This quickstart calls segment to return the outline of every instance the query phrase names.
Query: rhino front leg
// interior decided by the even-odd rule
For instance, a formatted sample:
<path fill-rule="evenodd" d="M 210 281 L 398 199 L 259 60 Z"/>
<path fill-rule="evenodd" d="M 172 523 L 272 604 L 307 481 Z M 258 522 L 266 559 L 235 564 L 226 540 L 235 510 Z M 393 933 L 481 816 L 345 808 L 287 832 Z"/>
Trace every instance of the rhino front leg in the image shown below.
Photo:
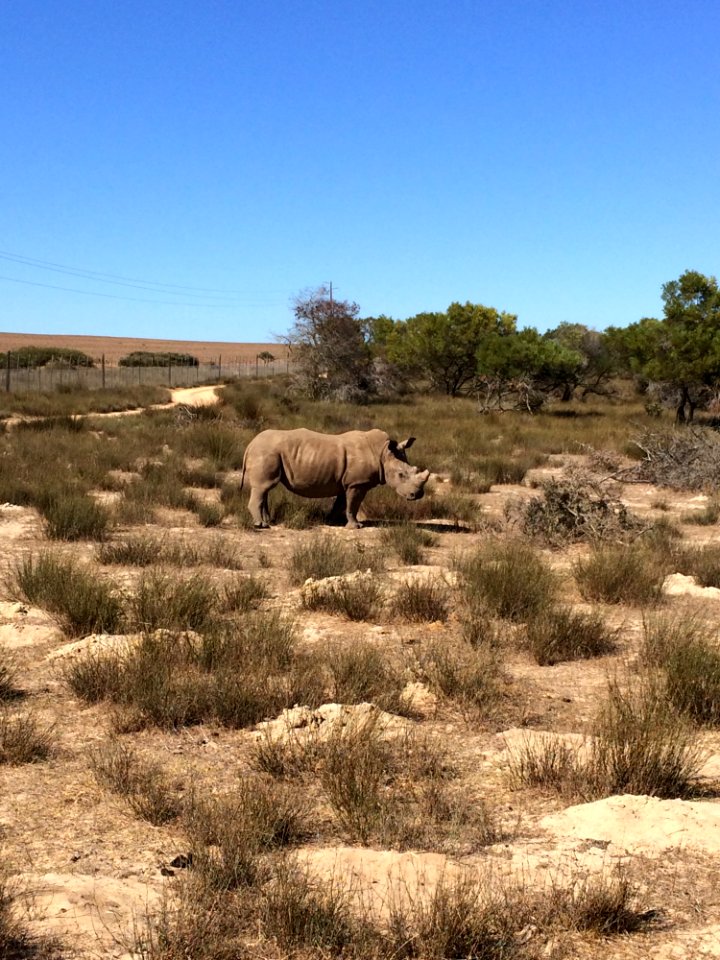
<path fill-rule="evenodd" d="M 328 525 L 344 525 L 346 520 L 347 501 L 345 492 L 343 491 L 334 500 L 332 507 L 327 516 L 326 521 Z"/>
<path fill-rule="evenodd" d="M 347 499 L 346 514 L 347 520 L 346 527 L 355 529 L 361 528 L 362 524 L 357 519 L 357 513 L 367 492 L 367 488 L 351 488 L 346 492 Z"/>

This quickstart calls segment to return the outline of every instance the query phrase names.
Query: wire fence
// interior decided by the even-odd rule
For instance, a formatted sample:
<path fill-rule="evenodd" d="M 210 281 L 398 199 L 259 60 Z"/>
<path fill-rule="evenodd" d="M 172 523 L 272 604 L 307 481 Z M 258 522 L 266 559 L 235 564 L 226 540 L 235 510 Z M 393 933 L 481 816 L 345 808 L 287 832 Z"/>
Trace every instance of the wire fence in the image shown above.
<path fill-rule="evenodd" d="M 104 356 L 91 364 L 69 364 L 61 359 L 36 367 L 22 366 L 20 357 L 8 352 L 0 368 L 0 390 L 10 393 L 48 392 L 70 389 L 113 389 L 138 385 L 155 385 L 171 387 L 181 387 L 236 378 L 257 378 L 289 373 L 292 367 L 288 359 L 276 359 L 266 362 L 258 357 L 217 358 L 217 360 L 194 364 L 173 362 L 160 366 L 119 366 L 106 363 Z"/>

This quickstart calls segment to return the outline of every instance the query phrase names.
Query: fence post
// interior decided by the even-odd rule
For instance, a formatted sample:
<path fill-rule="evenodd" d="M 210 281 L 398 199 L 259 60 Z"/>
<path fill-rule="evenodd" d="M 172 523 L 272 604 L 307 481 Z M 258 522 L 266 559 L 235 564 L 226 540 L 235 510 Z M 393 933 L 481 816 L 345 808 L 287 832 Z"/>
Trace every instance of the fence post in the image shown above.
<path fill-rule="evenodd" d="M 9 349 L 6 354 L 6 392 L 10 393 L 11 383 L 10 365 L 11 363 L 11 353 Z"/>
<path fill-rule="evenodd" d="M 172 385 L 172 367 L 171 362 L 172 361 L 168 360 L 168 386 L 171 387 Z"/>
<path fill-rule="evenodd" d="M 103 390 L 106 386 L 106 377 L 105 356 L 104 352 L 101 357 L 101 380 Z"/>
<path fill-rule="evenodd" d="M 219 355 L 218 362 L 218 374 L 217 378 L 219 382 L 222 378 L 222 355 Z"/>

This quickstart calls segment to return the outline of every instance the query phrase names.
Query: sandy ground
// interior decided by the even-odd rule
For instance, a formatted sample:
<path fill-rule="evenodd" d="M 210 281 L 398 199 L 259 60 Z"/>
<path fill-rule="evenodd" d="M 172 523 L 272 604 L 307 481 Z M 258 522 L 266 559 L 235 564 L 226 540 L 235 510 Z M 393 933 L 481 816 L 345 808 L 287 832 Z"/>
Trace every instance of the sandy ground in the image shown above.
<path fill-rule="evenodd" d="M 404 721 L 440 738 L 451 748 L 468 789 L 487 800 L 502 822 L 516 825 L 505 840 L 468 856 L 432 852 L 386 850 L 317 840 L 301 849 L 301 858 L 316 875 L 361 885 L 370 908 L 382 912 L 400 888 L 410 897 L 432 889 L 436 882 L 464 874 L 517 880 L 538 889 L 627 865 L 645 907 L 656 910 L 663 920 L 641 935 L 604 941 L 581 938 L 573 957 L 678 960 L 720 956 L 720 890 L 717 883 L 717 857 L 720 852 L 720 804 L 715 791 L 720 773 L 720 733 L 700 730 L 697 737 L 704 751 L 708 799 L 688 801 L 622 796 L 580 805 L 514 787 L 508 775 L 512 758 L 527 737 L 562 737 L 584 750 L 589 724 L 603 695 L 608 675 L 635 662 L 642 633 L 642 611 L 635 608 L 598 608 L 620 630 L 618 653 L 596 660 L 539 667 L 525 653 L 510 653 L 505 666 L 525 701 L 520 713 L 494 726 L 473 723 L 426 698 L 424 719 Z M 47 613 L 9 599 L 0 602 L 0 643 L 14 655 L 25 692 L 40 719 L 54 725 L 59 747 L 49 762 L 21 767 L 0 767 L 0 818 L 5 862 L 27 892 L 34 930 L 59 934 L 70 957 L 127 956 L 134 926 L 158 903 L 171 880 L 168 865 L 188 844 L 174 827 L 154 827 L 142 821 L 95 783 L 88 766 L 87 751 L 109 737 L 106 709 L 77 702 L 62 681 L 62 662 L 98 639 L 69 643 Z M 308 613 L 300 608 L 301 589 L 289 587 L 283 564 L 301 533 L 279 527 L 260 533 L 227 527 L 218 535 L 242 552 L 244 569 L 266 579 L 272 605 L 295 613 L 304 643 L 363 640 L 387 648 L 410 649 L 432 637 L 441 639 L 457 628 L 452 616 L 448 624 L 347 623 L 325 614 Z M 199 726 L 171 734 L 150 730 L 134 736 L 139 749 L 158 760 L 183 783 L 200 781 L 213 790 L 232 789 L 257 733 Z M 38 516 L 32 509 L 0 505 L 0 545 L 7 560 L 45 545 Z M 429 573 L 451 576 L 452 556 L 484 539 L 482 535 L 440 532 L 426 567 L 414 572 L 390 562 L 390 581 Z M 713 594 L 668 589 L 667 608 L 682 614 L 702 613 L 717 622 L 720 602 Z M 506 499 L 538 495 L 527 486 L 496 487 L 479 499 L 488 517 L 501 515 Z M 187 517 L 168 512 L 164 534 L 208 541 L 219 533 L 192 526 Z M 626 487 L 624 496 L 635 513 L 651 515 L 658 490 L 639 486 Z M 173 390 L 173 404 L 204 404 L 216 401 L 214 386 Z M 667 517 L 675 519 L 706 501 L 673 493 Z M 562 576 L 583 548 L 548 555 Z M 333 531 L 340 538 L 376 544 L 380 531 Z M 571 579 L 565 579 L 564 600 L 583 605 Z M 702 527 L 702 537 L 720 543 L 720 530 Z M 342 706 L 327 708 L 318 723 L 336 717 Z M 274 726 L 277 736 L 308 717 Z"/>

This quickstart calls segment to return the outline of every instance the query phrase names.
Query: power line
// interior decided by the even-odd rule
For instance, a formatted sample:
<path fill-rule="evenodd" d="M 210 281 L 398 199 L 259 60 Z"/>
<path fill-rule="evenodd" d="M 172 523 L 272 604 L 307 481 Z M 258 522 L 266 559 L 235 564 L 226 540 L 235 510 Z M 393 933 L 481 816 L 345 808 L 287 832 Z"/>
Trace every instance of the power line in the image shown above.
<path fill-rule="evenodd" d="M 228 309 L 232 306 L 232 303 L 184 303 L 180 301 L 164 301 L 146 298 L 138 298 L 72 288 L 0 275 L 0 280 L 38 287 L 76 293 L 104 298 L 124 301 L 146 303 L 158 305 Z M 278 303 L 283 301 L 258 300 L 253 303 Z M 254 301 L 247 301 L 248 305 Z"/>
<path fill-rule="evenodd" d="M 138 289 L 152 290 L 159 287 L 158 292 L 171 293 L 176 290 L 188 296 L 196 296 L 208 299 L 217 299 L 236 300 L 240 298 L 257 302 L 263 298 L 245 296 L 242 291 L 228 289 L 208 288 L 166 283 L 127 277 L 110 273 L 105 273 L 24 256 L 7 251 L 0 251 L 0 259 L 5 260 L 22 265 L 120 286 L 126 286 Z"/>

